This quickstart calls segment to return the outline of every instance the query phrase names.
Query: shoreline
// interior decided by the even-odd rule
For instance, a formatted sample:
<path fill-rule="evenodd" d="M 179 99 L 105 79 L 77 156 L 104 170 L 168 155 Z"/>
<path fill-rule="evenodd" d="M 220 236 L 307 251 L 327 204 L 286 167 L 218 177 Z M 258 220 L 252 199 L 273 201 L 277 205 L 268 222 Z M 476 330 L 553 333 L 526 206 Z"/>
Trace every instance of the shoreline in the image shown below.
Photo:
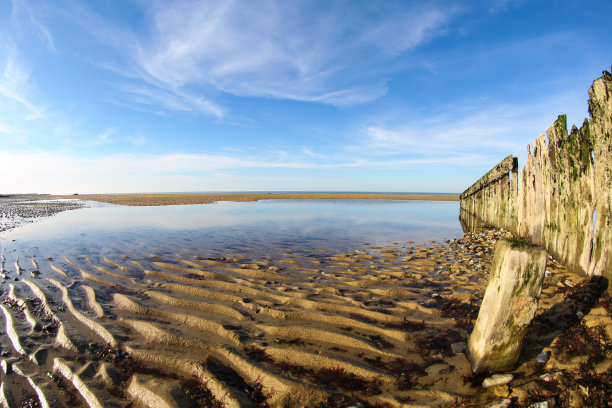
<path fill-rule="evenodd" d="M 282 199 L 289 200 L 300 200 L 308 199 L 327 200 L 331 199 L 344 200 L 409 200 L 432 201 L 459 201 L 458 195 L 427 194 L 389 194 L 367 193 L 202 193 L 170 194 L 98 194 L 76 195 L 52 195 L 45 198 L 50 199 L 76 199 L 101 202 L 120 205 L 141 206 L 208 204 L 220 201 L 245 202 Z"/>

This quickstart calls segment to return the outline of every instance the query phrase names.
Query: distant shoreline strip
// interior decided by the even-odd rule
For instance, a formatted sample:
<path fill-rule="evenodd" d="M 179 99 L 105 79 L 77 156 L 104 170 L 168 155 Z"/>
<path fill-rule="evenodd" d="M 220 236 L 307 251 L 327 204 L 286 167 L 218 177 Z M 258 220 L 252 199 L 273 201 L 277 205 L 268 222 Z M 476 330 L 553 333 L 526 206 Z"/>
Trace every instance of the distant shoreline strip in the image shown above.
<path fill-rule="evenodd" d="M 347 200 L 410 200 L 433 201 L 459 201 L 459 195 L 433 194 L 388 194 L 366 193 L 297 193 L 293 194 L 273 193 L 192 193 L 188 194 L 103 194 L 56 196 L 49 196 L 48 198 L 74 199 L 76 198 L 84 200 L 131 206 L 151 206 L 174 205 L 205 204 L 222 201 L 245 202 L 276 199 L 301 200 L 307 199 L 326 200 L 334 199 Z"/>

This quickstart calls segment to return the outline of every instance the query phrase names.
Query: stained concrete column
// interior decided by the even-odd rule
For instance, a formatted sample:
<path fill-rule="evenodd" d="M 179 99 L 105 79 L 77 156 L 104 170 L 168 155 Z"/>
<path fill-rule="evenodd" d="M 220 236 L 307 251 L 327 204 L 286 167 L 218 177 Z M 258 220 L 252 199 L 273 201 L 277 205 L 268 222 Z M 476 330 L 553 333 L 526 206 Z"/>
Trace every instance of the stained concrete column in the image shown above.
<path fill-rule="evenodd" d="M 534 246 L 524 241 L 512 240 L 500 240 L 496 246 L 488 284 L 475 326 L 468 342 L 468 354 L 473 372 L 502 371 L 511 369 L 518 359 L 526 335 L 537 308 L 546 267 L 546 252 L 543 248 Z"/>

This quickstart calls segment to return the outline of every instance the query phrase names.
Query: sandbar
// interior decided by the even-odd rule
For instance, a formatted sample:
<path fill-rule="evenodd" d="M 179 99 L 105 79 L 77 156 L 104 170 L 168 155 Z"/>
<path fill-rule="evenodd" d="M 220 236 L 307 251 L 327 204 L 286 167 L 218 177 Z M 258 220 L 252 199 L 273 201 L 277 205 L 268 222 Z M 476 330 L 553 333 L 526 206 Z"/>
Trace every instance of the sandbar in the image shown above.
<path fill-rule="evenodd" d="M 368 193 L 185 193 L 167 194 L 95 194 L 60 196 L 52 196 L 48 198 L 77 198 L 83 200 L 102 202 L 120 205 L 143 206 L 205 204 L 223 201 L 246 202 L 264 200 L 289 199 L 293 200 L 300 199 L 312 199 L 323 200 L 332 199 L 355 200 L 414 200 L 437 201 L 458 201 L 458 195 L 434 194 L 390 194 Z"/>

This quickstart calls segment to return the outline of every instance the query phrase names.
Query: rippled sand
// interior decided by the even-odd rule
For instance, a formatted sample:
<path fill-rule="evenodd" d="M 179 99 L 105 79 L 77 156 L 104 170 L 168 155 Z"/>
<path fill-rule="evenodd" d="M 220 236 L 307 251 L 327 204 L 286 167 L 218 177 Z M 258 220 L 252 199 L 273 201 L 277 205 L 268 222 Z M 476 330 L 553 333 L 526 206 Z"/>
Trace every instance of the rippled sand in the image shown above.
<path fill-rule="evenodd" d="M 104 407 L 150 406 L 159 407 L 219 406 L 236 407 L 293 407 L 348 406 L 359 400 L 366 406 L 446 406 L 466 396 L 477 402 L 494 401 L 497 395 L 469 382 L 470 368 L 460 343 L 467 341 L 486 282 L 490 252 L 484 247 L 458 249 L 456 245 L 432 243 L 428 248 L 405 243 L 394 247 L 378 248 L 365 244 L 350 253 L 332 254 L 322 250 L 304 256 L 283 251 L 281 256 L 258 258 L 246 251 L 213 258 L 189 250 L 170 256 L 159 256 L 163 251 L 151 248 L 147 259 L 132 259 L 129 254 L 118 254 L 95 261 L 85 255 L 72 259 L 3 258 L 3 268 L 9 279 L 2 284 L 3 294 L 2 379 L 0 399 L 12 407 L 26 400 L 37 406 Z M 543 295 L 542 308 L 549 308 L 555 303 L 553 291 Z M 550 266 L 554 272 L 565 271 L 556 264 Z"/>
<path fill-rule="evenodd" d="M 52 198 L 76 198 L 122 205 L 143 206 L 177 205 L 186 204 L 203 204 L 221 201 L 234 201 L 241 202 L 256 201 L 268 199 L 362 199 L 385 200 L 416 200 L 439 201 L 458 201 L 458 195 L 440 195 L 400 194 L 346 194 L 342 193 L 336 194 L 301 194 L 255 193 L 249 194 L 233 193 L 195 193 L 193 194 L 106 194 L 61 196 L 56 196 Z"/>

